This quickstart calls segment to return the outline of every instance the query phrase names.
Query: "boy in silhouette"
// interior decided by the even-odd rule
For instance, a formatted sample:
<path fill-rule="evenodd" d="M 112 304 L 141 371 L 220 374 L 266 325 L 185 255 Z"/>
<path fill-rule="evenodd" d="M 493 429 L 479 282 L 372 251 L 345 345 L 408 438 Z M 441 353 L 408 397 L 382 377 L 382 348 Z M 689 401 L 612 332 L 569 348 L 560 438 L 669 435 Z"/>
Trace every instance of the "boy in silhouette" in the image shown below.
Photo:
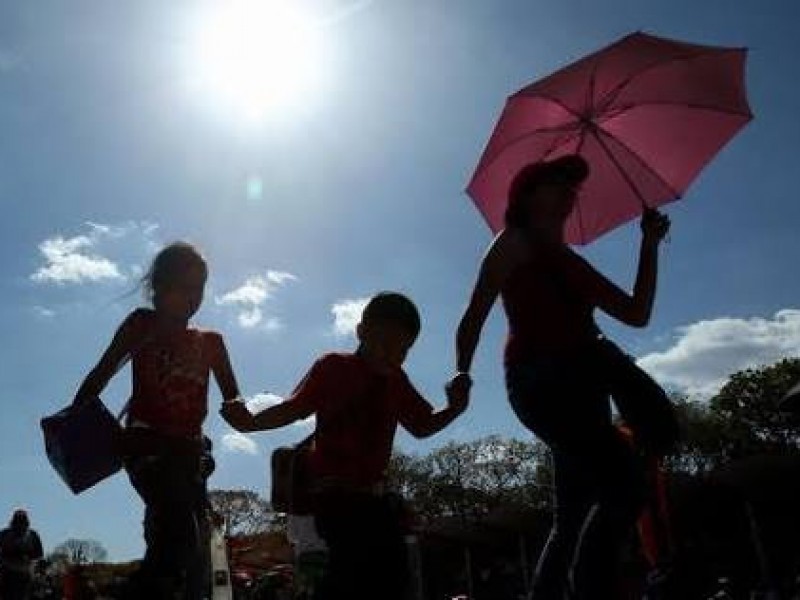
<path fill-rule="evenodd" d="M 431 436 L 445 428 L 467 408 L 469 386 L 447 387 L 448 405 L 436 411 L 413 387 L 402 366 L 420 331 L 420 315 L 411 300 L 401 294 L 385 292 L 372 297 L 365 309 L 357 329 L 359 344 L 356 352 L 326 354 L 317 361 L 289 399 L 252 416 L 241 402 L 227 403 L 223 409 L 226 419 L 241 431 L 259 431 L 275 429 L 315 415 L 316 429 L 308 458 L 313 480 L 314 513 L 317 529 L 329 548 L 329 566 L 322 596 L 326 599 L 401 599 L 405 595 L 407 567 L 401 512 L 386 491 L 386 475 L 398 424 L 418 439 Z"/>

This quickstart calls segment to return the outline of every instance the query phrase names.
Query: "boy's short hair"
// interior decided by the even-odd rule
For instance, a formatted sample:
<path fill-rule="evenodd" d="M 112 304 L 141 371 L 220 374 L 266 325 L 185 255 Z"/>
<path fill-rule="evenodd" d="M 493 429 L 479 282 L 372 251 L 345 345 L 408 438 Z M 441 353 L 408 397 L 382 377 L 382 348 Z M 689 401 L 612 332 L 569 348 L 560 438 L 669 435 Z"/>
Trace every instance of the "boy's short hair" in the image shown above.
<path fill-rule="evenodd" d="M 405 295 L 395 292 L 380 292 L 371 298 L 363 311 L 362 321 L 365 325 L 381 321 L 399 325 L 415 336 L 419 334 L 421 327 L 421 320 L 419 312 L 414 303 Z"/>

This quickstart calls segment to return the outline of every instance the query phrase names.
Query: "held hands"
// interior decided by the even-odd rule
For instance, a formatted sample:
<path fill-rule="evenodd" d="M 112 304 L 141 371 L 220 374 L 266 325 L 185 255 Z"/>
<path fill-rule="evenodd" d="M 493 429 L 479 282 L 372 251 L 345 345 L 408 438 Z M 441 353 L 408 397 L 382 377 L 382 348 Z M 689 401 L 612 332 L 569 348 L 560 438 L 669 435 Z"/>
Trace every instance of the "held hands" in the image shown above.
<path fill-rule="evenodd" d="M 242 400 L 236 399 L 234 400 L 228 400 L 223 403 L 220 413 L 222 417 L 231 427 L 240 432 L 245 432 L 252 431 L 254 427 L 254 418 Z"/>
<path fill-rule="evenodd" d="M 643 235 L 643 240 L 650 245 L 655 246 L 662 242 L 668 236 L 671 226 L 671 222 L 668 216 L 661 213 L 655 209 L 647 209 L 642 216 L 640 224 Z"/>
<path fill-rule="evenodd" d="M 472 380 L 469 374 L 464 372 L 459 372 L 445 386 L 449 406 L 460 414 L 465 411 L 469 403 L 470 392 L 472 385 Z"/>

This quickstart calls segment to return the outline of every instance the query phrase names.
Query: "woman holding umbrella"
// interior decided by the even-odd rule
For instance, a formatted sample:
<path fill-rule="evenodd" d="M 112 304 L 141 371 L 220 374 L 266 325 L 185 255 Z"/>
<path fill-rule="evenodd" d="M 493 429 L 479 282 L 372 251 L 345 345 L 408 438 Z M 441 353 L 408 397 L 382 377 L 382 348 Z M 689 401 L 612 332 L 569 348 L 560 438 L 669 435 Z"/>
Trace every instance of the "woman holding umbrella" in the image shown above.
<path fill-rule="evenodd" d="M 617 552 L 639 513 L 644 494 L 644 478 L 639 458 L 613 425 L 609 396 L 613 398 L 627 420 L 644 425 L 646 406 L 669 406 L 664 391 L 601 333 L 592 316 L 596 308 L 626 324 L 641 328 L 649 322 L 655 297 L 659 246 L 671 228 L 668 217 L 648 210 L 641 220 L 642 238 L 636 282 L 631 295 L 616 286 L 570 249 L 564 238 L 565 225 L 590 169 L 585 160 L 576 154 L 523 167 L 510 185 L 504 228 L 490 246 L 457 333 L 457 373 L 452 384 L 469 386 L 471 364 L 484 322 L 499 295 L 511 329 L 504 358 L 510 403 L 520 421 L 551 448 L 555 466 L 556 511 L 552 532 L 535 573 L 534 598 L 561 600 L 567 591 L 570 572 L 575 598 L 613 598 Z M 669 422 L 662 431 L 639 429 L 639 441 L 655 453 L 669 445 L 674 423 Z"/>

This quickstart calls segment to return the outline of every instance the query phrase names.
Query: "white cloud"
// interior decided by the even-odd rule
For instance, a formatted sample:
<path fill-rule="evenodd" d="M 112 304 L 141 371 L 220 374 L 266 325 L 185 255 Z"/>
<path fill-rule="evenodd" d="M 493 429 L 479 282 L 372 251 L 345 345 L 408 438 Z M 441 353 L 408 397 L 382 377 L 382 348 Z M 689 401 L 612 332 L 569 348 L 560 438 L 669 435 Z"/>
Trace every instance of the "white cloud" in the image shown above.
<path fill-rule="evenodd" d="M 241 433 L 232 431 L 223 435 L 221 439 L 223 450 L 232 453 L 239 453 L 251 455 L 257 455 L 260 451 L 255 441 L 246 435 Z"/>
<path fill-rule="evenodd" d="M 258 454 L 259 450 L 258 444 L 249 436 L 242 433 L 232 431 L 222 436 L 222 447 L 228 452 L 254 455 Z M 282 403 L 284 398 L 270 392 L 263 392 L 245 400 L 245 404 L 251 413 L 256 414 L 272 406 Z M 316 419 L 313 415 L 304 420 L 295 422 L 292 426 L 310 433 L 316 424 Z"/>
<path fill-rule="evenodd" d="M 677 329 L 674 344 L 665 351 L 648 354 L 639 360 L 639 364 L 662 384 L 677 388 L 695 396 L 708 397 L 717 392 L 731 374 L 744 369 L 771 364 L 785 357 L 800 355 L 800 309 L 786 309 L 778 312 L 771 318 L 720 318 L 702 321 Z"/>
<path fill-rule="evenodd" d="M 297 281 L 297 277 L 290 273 L 281 271 L 271 270 L 267 270 L 266 277 L 269 282 L 274 284 L 277 286 L 281 286 L 285 284 L 285 283 Z"/>
<path fill-rule="evenodd" d="M 246 401 L 247 406 L 250 411 L 255 414 L 275 405 L 282 403 L 284 400 L 281 396 L 267 392 L 257 394 Z M 313 416 L 294 423 L 295 427 L 311 429 L 315 424 L 315 417 Z"/>
<path fill-rule="evenodd" d="M 274 317 L 265 318 L 263 307 L 279 288 L 283 287 L 288 283 L 298 280 L 295 275 L 286 272 L 269 270 L 263 275 L 257 275 L 247 278 L 242 285 L 216 298 L 217 305 L 234 309 L 237 313 L 237 321 L 242 328 L 249 329 L 260 327 L 267 331 L 274 332 L 282 328 L 282 324 L 278 318 Z"/>
<path fill-rule="evenodd" d="M 355 334 L 356 327 L 360 321 L 364 309 L 369 301 L 369 298 L 361 298 L 357 299 L 348 299 L 335 303 L 331 308 L 331 312 L 334 318 L 333 329 L 333 333 L 338 336 L 350 336 Z"/>
<path fill-rule="evenodd" d="M 247 408 L 253 413 L 259 412 L 283 402 L 283 398 L 281 396 L 268 392 L 264 392 L 255 395 L 247 400 L 246 401 Z"/>
<path fill-rule="evenodd" d="M 32 307 L 34 314 L 39 317 L 45 319 L 49 319 L 55 317 L 56 313 L 54 310 L 41 306 L 37 305 Z"/>
<path fill-rule="evenodd" d="M 39 245 L 39 249 L 45 260 L 45 264 L 30 276 L 32 280 L 38 282 L 51 282 L 59 284 L 70 283 L 82 283 L 88 281 L 94 282 L 110 279 L 122 280 L 124 277 L 115 263 L 106 258 L 90 252 L 95 242 L 88 236 L 78 236 L 71 238 L 65 238 L 58 236 L 44 241 Z"/>
<path fill-rule="evenodd" d="M 224 450 L 231 453 L 236 453 L 252 455 L 256 455 L 260 452 L 257 444 L 250 436 L 240 433 L 231 431 L 223 435 L 221 439 L 221 443 Z M 265 392 L 253 396 L 245 401 L 247 408 L 251 413 L 256 414 L 270 407 L 277 405 L 285 400 L 281 397 L 273 393 Z M 309 431 L 313 429 L 315 425 L 315 417 L 313 416 L 297 422 L 292 426 Z"/>
<path fill-rule="evenodd" d="M 67 237 L 59 234 L 46 239 L 39 244 L 39 251 L 45 262 L 29 276 L 31 280 L 38 283 L 54 283 L 60 285 L 107 281 L 126 281 L 130 273 L 134 275 L 142 270 L 141 266 L 133 264 L 129 267 L 121 266 L 123 261 L 119 259 L 112 259 L 107 255 L 110 250 L 119 255 L 130 254 L 131 249 L 152 251 L 153 235 L 157 226 L 147 223 L 102 224 L 86 222 L 88 233 Z M 118 247 L 123 240 L 127 247 L 122 249 Z M 141 239 L 130 241 L 137 234 Z"/>

